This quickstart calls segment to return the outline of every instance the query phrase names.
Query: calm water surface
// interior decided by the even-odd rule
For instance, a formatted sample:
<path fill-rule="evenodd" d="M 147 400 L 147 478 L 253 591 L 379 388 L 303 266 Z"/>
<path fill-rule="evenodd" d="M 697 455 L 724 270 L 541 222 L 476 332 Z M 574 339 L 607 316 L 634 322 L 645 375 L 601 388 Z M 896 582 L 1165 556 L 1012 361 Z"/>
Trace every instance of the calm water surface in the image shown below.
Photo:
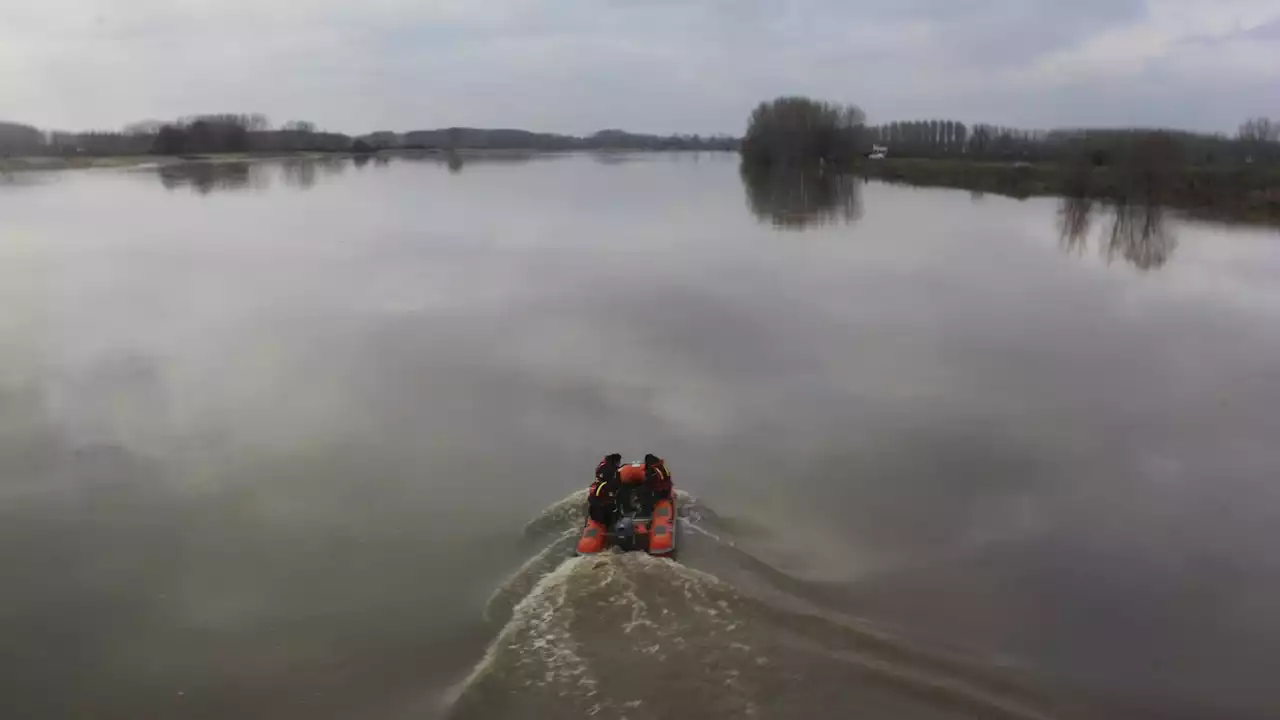
<path fill-rule="evenodd" d="M 812 177 L 741 178 L 731 156 L 648 155 L 472 161 L 456 172 L 435 161 L 287 163 L 59 173 L 0 181 L 0 713 L 13 718 L 295 718 L 759 716 L 1277 718 L 1280 485 L 1280 236 L 1274 231 L 1191 223 L 1144 208 L 1097 208 L 1049 199 L 1025 201 Z M 568 495 L 584 487 L 600 454 L 664 454 L 688 500 L 680 567 L 633 557 L 561 564 L 577 517 Z"/>

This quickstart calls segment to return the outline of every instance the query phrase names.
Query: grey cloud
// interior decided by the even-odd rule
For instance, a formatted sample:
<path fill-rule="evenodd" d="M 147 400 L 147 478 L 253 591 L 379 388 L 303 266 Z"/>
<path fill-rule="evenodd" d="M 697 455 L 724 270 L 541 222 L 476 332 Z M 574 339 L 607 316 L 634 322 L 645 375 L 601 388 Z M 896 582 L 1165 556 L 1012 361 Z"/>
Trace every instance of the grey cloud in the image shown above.
<path fill-rule="evenodd" d="M 1262 40 L 1280 40 L 1280 19 L 1275 20 L 1242 33 L 1243 36 L 1253 39 Z"/>
<path fill-rule="evenodd" d="M 972 7 L 973 13 L 939 25 L 942 43 L 950 45 L 958 59 L 968 59 L 985 66 L 1009 66 L 1028 61 L 1048 52 L 1069 48 L 1098 32 L 1137 21 L 1146 16 L 1146 4 L 1141 0 L 1088 0 L 1074 3 L 1046 2 L 1020 3 L 1015 7 L 992 9 L 990 4 L 965 3 Z M 949 42 L 947 35 L 956 38 Z"/>
<path fill-rule="evenodd" d="M 24 71 L 0 78 L 6 116 L 54 127 L 112 127 L 134 119 L 219 110 L 262 110 L 278 120 L 303 116 L 347 132 L 465 124 L 576 132 L 614 126 L 661 132 L 740 132 L 751 105 L 776 94 L 799 92 L 863 105 L 875 121 L 936 116 L 1023 126 L 1094 125 L 1125 121 L 1228 131 L 1245 115 L 1280 112 L 1274 67 L 1233 73 L 1230 49 L 1273 41 L 1280 19 L 1228 35 L 1207 36 L 1179 6 L 1138 0 L 1010 3 L 980 0 L 837 1 L 623 0 L 497 0 L 483 5 L 450 1 L 423 6 L 398 0 L 374 0 L 362 6 L 329 0 L 292 10 L 276 0 L 205 7 L 200 13 L 167 4 L 94 4 L 98 21 L 62 23 L 66 10 L 86 0 L 68 0 L 58 14 L 33 0 L 19 0 L 23 6 L 0 10 L 0 61 Z M 1138 40 L 1156 19 L 1172 37 L 1157 57 L 1095 58 L 1089 43 L 1105 33 L 1134 31 Z M 1094 73 L 1048 70 L 1030 79 L 1018 76 L 1047 58 L 1075 52 Z M 1245 0 L 1218 4 L 1224 18 L 1248 16 Z M 38 26 L 40 43 L 23 39 Z M 1098 73 L 1110 61 L 1115 73 Z"/>
<path fill-rule="evenodd" d="M 1250 41 L 1261 42 L 1280 41 L 1280 18 L 1251 28 L 1241 30 L 1219 37 L 1210 35 L 1194 34 L 1182 39 L 1180 45 L 1184 47 L 1212 47 L 1225 45 L 1240 41 Z"/>

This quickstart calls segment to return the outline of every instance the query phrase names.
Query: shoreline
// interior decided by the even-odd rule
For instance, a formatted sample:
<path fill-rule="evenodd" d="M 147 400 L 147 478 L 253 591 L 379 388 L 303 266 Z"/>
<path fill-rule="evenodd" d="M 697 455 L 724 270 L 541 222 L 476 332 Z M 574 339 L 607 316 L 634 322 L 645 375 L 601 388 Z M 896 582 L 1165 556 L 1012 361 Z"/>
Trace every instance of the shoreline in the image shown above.
<path fill-rule="evenodd" d="M 361 154 L 349 152 L 296 151 L 292 152 L 198 154 L 188 155 L 53 156 L 0 157 L 0 172 L 8 173 L 94 169 L 125 169 L 137 167 L 160 167 L 196 163 L 252 162 L 291 159 L 311 159 L 350 158 Z M 399 151 L 382 151 L 366 154 L 370 156 L 399 154 Z"/>
<path fill-rule="evenodd" d="M 412 158 L 433 157 L 448 158 L 452 151 L 464 158 L 494 158 L 562 155 L 576 153 L 645 153 L 702 152 L 717 153 L 730 151 L 710 150 L 682 150 L 611 148 L 571 149 L 561 150 L 509 148 L 460 148 L 456 151 L 440 148 L 389 148 L 367 153 L 348 151 L 294 151 L 272 152 L 212 153 L 181 155 L 124 155 L 28 156 L 0 157 L 0 173 L 30 172 L 93 169 L 116 169 L 149 166 L 168 166 L 195 163 L 252 162 L 297 159 L 323 160 L 362 157 L 407 157 Z"/>
<path fill-rule="evenodd" d="M 1019 199 L 1038 197 L 1076 198 L 1105 201 L 1123 201 L 1127 196 L 1119 171 L 1111 167 L 1092 168 L 1082 175 L 1059 163 L 996 162 L 947 159 L 888 158 L 860 162 L 845 170 L 861 177 L 894 184 L 967 190 Z M 1247 166 L 1231 169 L 1184 166 L 1174 171 L 1159 204 L 1199 219 L 1273 226 L 1280 226 L 1280 169 L 1266 166 Z"/>
<path fill-rule="evenodd" d="M 1091 168 L 1081 193 L 1081 177 L 1060 163 L 1001 162 L 943 158 L 889 158 L 861 161 L 836 171 L 896 185 L 957 189 L 1019 199 L 1035 197 L 1081 197 L 1109 202 L 1123 197 L 1115 169 L 1107 167 Z M 1247 166 L 1231 170 L 1189 166 L 1181 168 L 1164 205 L 1198 219 L 1280 227 L 1280 169 L 1266 166 Z M 198 163 L 264 162 L 276 160 L 326 160 L 365 157 L 450 158 L 451 150 L 435 148 L 385 149 L 370 153 L 307 151 L 184 155 L 52 156 L 0 157 L 0 174 L 96 169 L 162 168 Z M 573 153 L 641 152 L 645 153 L 695 152 L 663 150 L 560 150 L 468 148 L 455 151 L 462 158 L 502 158 Z"/>

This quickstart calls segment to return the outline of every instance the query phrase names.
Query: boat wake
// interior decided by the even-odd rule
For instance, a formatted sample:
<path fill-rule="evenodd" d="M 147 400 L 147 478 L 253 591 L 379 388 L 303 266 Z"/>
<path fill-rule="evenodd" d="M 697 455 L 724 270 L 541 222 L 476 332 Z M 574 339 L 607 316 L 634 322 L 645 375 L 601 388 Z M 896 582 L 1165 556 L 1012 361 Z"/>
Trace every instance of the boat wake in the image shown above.
<path fill-rule="evenodd" d="M 696 498 L 684 493 L 679 497 L 681 545 L 697 567 L 639 553 L 609 553 L 587 557 L 572 557 L 582 517 L 581 492 L 544 510 L 525 530 L 542 548 L 493 593 L 485 609 L 486 618 L 500 629 L 476 668 L 449 696 L 447 714 L 454 718 L 558 718 L 781 717 L 1007 718 L 1024 719 L 1058 717 L 1049 700 L 1020 682 L 1013 671 L 919 649 L 824 606 L 807 592 L 802 581 L 788 577 L 739 549 L 725 523 Z"/>

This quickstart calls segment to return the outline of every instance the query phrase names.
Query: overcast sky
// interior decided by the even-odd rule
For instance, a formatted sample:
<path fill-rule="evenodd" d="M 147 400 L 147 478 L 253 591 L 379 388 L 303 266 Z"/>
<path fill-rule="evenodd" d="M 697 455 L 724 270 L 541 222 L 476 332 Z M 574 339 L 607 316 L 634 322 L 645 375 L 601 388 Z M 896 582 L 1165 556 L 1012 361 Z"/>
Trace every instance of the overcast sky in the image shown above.
<path fill-rule="evenodd" d="M 753 104 L 779 94 L 799 93 L 862 105 L 872 121 L 940 117 L 1020 126 L 1155 125 L 1231 132 L 1248 115 L 1280 116 L 1280 0 L 409 0 L 6 0 L 0 4 L 0 116 L 56 129 L 117 128 L 130 121 L 215 111 L 264 112 L 275 122 L 308 118 L 329 129 L 351 132 L 460 125 L 513 127 L 580 133 L 607 127 L 659 132 L 740 133 Z"/>

